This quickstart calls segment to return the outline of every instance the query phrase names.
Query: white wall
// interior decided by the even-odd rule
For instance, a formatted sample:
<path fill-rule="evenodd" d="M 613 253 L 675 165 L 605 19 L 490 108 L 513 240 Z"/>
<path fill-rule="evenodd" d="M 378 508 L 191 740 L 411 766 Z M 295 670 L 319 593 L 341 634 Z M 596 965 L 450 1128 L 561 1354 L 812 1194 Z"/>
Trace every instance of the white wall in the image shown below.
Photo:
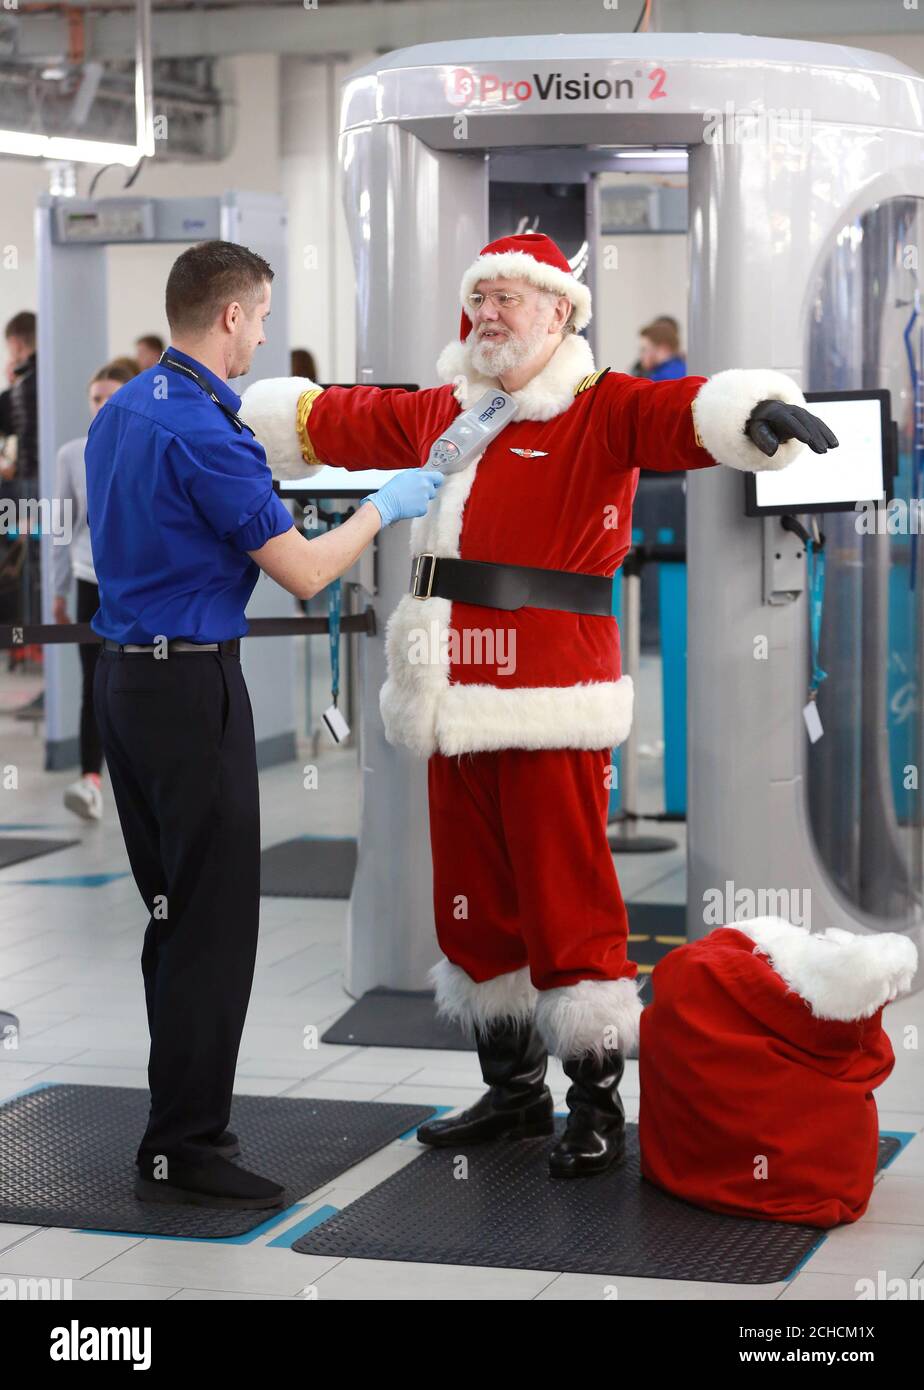
<path fill-rule="evenodd" d="M 319 380 L 352 382 L 355 378 L 355 276 L 340 188 L 340 171 L 337 150 L 341 80 L 372 57 L 358 54 L 347 62 L 312 60 L 300 57 L 282 59 L 280 112 L 281 189 L 287 201 L 290 215 L 290 334 L 292 345 L 308 348 L 315 354 Z"/>
<path fill-rule="evenodd" d="M 604 236 L 599 250 L 594 315 L 597 336 L 596 365 L 622 372 L 629 371 L 637 356 L 639 329 L 659 314 L 671 314 L 680 321 L 681 347 L 686 347 L 686 321 L 688 288 L 687 237 L 682 234 Z"/>

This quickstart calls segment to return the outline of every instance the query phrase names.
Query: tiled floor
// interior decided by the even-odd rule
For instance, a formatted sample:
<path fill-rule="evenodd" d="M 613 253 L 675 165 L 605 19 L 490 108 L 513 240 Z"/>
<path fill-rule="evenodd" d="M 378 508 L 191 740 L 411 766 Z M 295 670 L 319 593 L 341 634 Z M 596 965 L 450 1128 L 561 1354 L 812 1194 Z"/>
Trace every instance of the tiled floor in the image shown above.
<path fill-rule="evenodd" d="M 833 1232 L 790 1284 L 743 1286 L 600 1277 L 545 1271 L 398 1264 L 301 1256 L 271 1242 L 322 1207 L 342 1207 L 416 1155 L 416 1140 L 397 1141 L 306 1199 L 279 1227 L 246 1243 L 220 1244 L 0 1225 L 0 1275 L 69 1279 L 74 1299 L 336 1298 L 341 1299 L 600 1299 L 604 1286 L 616 1282 L 622 1299 L 854 1299 L 860 1277 L 924 1277 L 924 1069 L 919 1048 L 903 1045 L 906 1025 L 923 1030 L 924 993 L 890 1007 L 887 1019 L 896 1050 L 896 1071 L 878 1094 L 882 1127 L 918 1135 L 879 1181 L 867 1214 L 859 1223 Z M 138 953 L 144 921 L 110 797 L 102 825 L 89 827 L 71 817 L 60 800 L 69 775 L 42 772 L 42 731 L 13 721 L 8 712 L 35 687 L 3 673 L 0 677 L 0 765 L 17 764 L 20 788 L 0 791 L 0 828 L 40 823 L 41 834 L 79 839 L 73 848 L 0 871 L 0 1006 L 20 1015 L 22 1036 L 16 1052 L 0 1049 L 0 1101 L 41 1081 L 145 1086 L 146 1036 Z M 302 1045 L 305 1021 L 324 1026 L 351 1003 L 340 984 L 341 943 L 346 903 L 264 898 L 256 979 L 238 1067 L 237 1091 L 252 1094 L 394 1100 L 463 1106 L 482 1093 L 474 1054 L 322 1045 L 307 1053 Z M 327 797 L 313 820 L 302 793 L 298 764 L 274 769 L 261 777 L 263 840 L 268 845 L 295 833 L 354 833 L 357 814 L 357 787 L 352 755 L 334 750 L 323 754 Z M 626 896 L 654 901 L 684 901 L 684 827 L 669 826 L 679 848 L 662 855 L 620 856 L 618 867 Z M 30 885 L 25 880 L 94 873 L 121 875 L 98 887 Z M 622 1090 L 629 1119 L 638 1112 L 638 1067 L 630 1061 Z M 643 759 L 645 797 L 657 796 L 657 762 Z M 566 1078 L 554 1062 L 550 1080 L 558 1107 L 563 1103 Z"/>

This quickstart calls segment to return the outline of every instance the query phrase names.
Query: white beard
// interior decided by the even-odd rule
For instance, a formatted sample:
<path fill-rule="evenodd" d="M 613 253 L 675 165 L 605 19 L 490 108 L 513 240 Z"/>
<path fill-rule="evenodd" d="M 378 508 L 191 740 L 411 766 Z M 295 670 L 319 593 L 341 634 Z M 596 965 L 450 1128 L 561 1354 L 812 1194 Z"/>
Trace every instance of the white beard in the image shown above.
<path fill-rule="evenodd" d="M 536 353 L 547 336 L 546 327 L 537 324 L 526 336 L 509 336 L 501 339 L 487 340 L 476 337 L 471 353 L 472 364 L 479 373 L 487 377 L 498 378 L 520 366 Z"/>

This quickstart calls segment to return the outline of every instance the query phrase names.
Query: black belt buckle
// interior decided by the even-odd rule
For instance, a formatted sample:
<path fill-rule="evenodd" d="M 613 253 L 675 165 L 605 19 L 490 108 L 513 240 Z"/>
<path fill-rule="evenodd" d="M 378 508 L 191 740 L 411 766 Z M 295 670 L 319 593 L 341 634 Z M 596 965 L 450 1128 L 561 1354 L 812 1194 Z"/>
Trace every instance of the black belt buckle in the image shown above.
<path fill-rule="evenodd" d="M 411 581 L 411 594 L 415 599 L 424 600 L 431 596 L 435 573 L 436 558 L 434 554 L 429 552 L 418 554 L 414 559 Z M 421 592 L 421 587 L 426 573 L 426 587 L 425 592 Z M 429 566 L 425 568 L 425 562 L 429 562 Z"/>

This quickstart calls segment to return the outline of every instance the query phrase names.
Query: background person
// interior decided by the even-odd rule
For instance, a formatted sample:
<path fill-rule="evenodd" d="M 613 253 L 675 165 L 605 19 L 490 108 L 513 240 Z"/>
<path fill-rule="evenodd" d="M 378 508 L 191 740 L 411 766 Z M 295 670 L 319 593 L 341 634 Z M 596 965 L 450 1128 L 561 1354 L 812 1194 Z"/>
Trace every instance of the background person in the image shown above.
<path fill-rule="evenodd" d="M 99 607 L 99 593 L 93 562 L 87 516 L 84 454 L 85 436 L 65 442 L 58 451 L 56 494 L 62 505 L 70 503 L 70 541 L 53 545 L 54 621 L 62 624 L 71 622 L 67 606 L 72 581 L 76 582 L 76 623 L 89 623 Z M 79 739 L 81 774 L 64 792 L 64 805 L 71 811 L 87 820 L 98 821 L 102 818 L 103 802 L 101 789 L 102 749 L 93 708 L 93 679 L 100 648 L 96 641 L 79 645 L 82 679 Z M 91 419 L 120 387 L 139 373 L 134 359 L 122 357 L 104 366 L 92 378 L 88 390 Z"/>
<path fill-rule="evenodd" d="M 139 371 L 144 371 L 156 365 L 160 359 L 165 347 L 163 339 L 159 335 L 149 334 L 137 338 L 135 344 L 135 354 Z"/>
<path fill-rule="evenodd" d="M 639 360 L 643 374 L 653 381 L 676 380 L 687 375 L 686 360 L 680 349 L 679 332 L 675 322 L 663 318 L 652 321 L 641 330 L 639 344 Z"/>

